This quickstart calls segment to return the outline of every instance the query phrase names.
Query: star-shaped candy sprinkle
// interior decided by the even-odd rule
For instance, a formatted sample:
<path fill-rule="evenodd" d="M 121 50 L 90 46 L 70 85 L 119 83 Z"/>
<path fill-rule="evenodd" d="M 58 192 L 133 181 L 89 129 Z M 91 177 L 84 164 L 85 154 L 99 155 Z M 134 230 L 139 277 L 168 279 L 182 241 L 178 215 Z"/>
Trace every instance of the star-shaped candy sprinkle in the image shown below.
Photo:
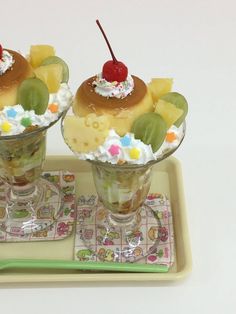
<path fill-rule="evenodd" d="M 52 113 L 57 113 L 59 109 L 57 104 L 53 103 L 49 105 L 48 108 Z"/>
<path fill-rule="evenodd" d="M 131 137 L 127 135 L 126 135 L 120 139 L 120 141 L 122 145 L 122 146 L 126 147 L 130 145 L 131 141 Z"/>
<path fill-rule="evenodd" d="M 8 121 L 4 121 L 1 125 L 1 130 L 5 133 L 7 133 L 11 131 L 12 126 Z"/>
<path fill-rule="evenodd" d="M 136 160 L 140 158 L 140 150 L 137 148 L 132 148 L 131 150 L 130 148 L 129 154 L 131 159 L 136 159 Z"/>
<path fill-rule="evenodd" d="M 31 126 L 32 122 L 30 118 L 29 117 L 25 117 L 21 119 L 21 125 L 27 128 L 27 127 Z"/>
<path fill-rule="evenodd" d="M 175 141 L 177 137 L 175 133 L 174 132 L 171 132 L 167 133 L 166 137 L 166 141 L 170 143 L 174 142 Z"/>
<path fill-rule="evenodd" d="M 17 114 L 17 111 L 13 108 L 9 109 L 6 111 L 8 117 L 11 118 L 15 118 Z"/>
<path fill-rule="evenodd" d="M 119 155 L 120 150 L 120 146 L 116 145 L 111 145 L 109 149 L 108 148 L 108 152 L 112 155 L 111 156 Z"/>

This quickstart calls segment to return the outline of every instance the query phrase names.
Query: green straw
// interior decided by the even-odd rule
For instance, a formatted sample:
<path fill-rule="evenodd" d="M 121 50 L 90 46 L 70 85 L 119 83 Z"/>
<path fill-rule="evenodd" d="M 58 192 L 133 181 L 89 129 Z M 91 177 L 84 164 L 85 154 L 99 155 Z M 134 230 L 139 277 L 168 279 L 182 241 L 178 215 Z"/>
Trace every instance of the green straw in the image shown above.
<path fill-rule="evenodd" d="M 4 260 L 0 260 L 0 270 L 12 268 L 21 269 L 60 269 L 81 270 L 102 271 L 133 272 L 156 273 L 168 272 L 168 265 L 148 264 L 131 263 L 101 262 L 74 261 L 58 260 L 43 260 L 21 259 L 6 259 Z"/>

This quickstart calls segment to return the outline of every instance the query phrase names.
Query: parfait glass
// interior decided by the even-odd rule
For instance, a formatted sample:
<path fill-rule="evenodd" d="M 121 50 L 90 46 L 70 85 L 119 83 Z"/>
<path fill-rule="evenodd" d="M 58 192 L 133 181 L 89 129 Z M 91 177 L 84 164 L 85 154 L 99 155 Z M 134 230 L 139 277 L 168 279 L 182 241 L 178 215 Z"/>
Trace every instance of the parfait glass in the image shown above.
<path fill-rule="evenodd" d="M 85 246 L 99 259 L 104 260 L 104 255 L 98 252 L 108 252 L 110 246 L 112 253 L 112 261 L 122 261 L 135 262 L 153 252 L 157 247 L 161 237 L 161 222 L 158 215 L 158 211 L 155 211 L 145 202 L 151 186 L 153 170 L 153 166 L 173 154 L 183 141 L 186 127 L 184 122 L 180 127 L 180 138 L 177 146 L 163 150 L 162 154 L 155 160 L 142 165 L 138 164 L 115 164 L 94 160 L 87 160 L 91 165 L 92 174 L 98 198 L 98 203 L 94 207 L 95 238 L 87 237 L 86 232 L 88 233 L 87 224 L 86 220 L 81 221 L 79 231 Z M 150 238 L 146 227 L 147 221 L 151 221 L 153 233 Z M 62 118 L 62 136 L 64 133 L 63 121 L 65 117 Z M 118 239 L 119 245 L 115 245 L 114 239 Z M 72 150 L 76 157 L 77 153 Z"/>
<path fill-rule="evenodd" d="M 101 246 L 108 247 L 113 234 L 118 239 L 119 245 L 113 250 L 114 260 L 119 261 L 125 260 L 128 261 L 135 261 L 149 254 L 157 245 L 159 241 L 158 232 L 153 239 L 148 239 L 146 231 L 144 233 L 147 223 L 147 217 L 151 220 L 153 220 L 157 230 L 161 227 L 160 220 L 154 211 L 148 206 L 145 203 L 151 184 L 153 163 L 149 163 L 145 165 L 115 165 L 108 163 L 97 161 L 90 161 L 91 165 L 94 182 L 98 197 L 99 203 L 97 207 L 96 217 L 97 229 L 96 247 L 100 250 Z M 83 237 L 86 245 L 91 249 L 93 242 Z M 82 234 L 86 231 L 86 224 L 81 226 Z M 97 255 L 100 259 L 100 254 Z"/>
<path fill-rule="evenodd" d="M 37 128 L 31 131 L 17 135 L 7 136 L 0 136 L 0 230 L 15 236 L 22 236 L 46 229 L 55 222 L 60 215 L 63 203 L 61 193 L 57 186 L 42 177 L 41 178 L 46 152 L 46 140 L 47 130 L 61 118 L 61 113 L 57 120 L 46 127 Z"/>

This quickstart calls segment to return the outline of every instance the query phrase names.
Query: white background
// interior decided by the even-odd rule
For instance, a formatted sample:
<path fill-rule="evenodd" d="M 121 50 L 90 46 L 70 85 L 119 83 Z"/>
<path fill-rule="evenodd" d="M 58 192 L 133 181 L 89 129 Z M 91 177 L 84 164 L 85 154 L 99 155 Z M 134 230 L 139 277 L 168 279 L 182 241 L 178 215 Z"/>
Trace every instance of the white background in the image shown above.
<path fill-rule="evenodd" d="M 0 286 L 0 313 L 101 313 L 196 313 L 236 313 L 235 291 L 236 271 L 235 263 L 236 253 L 236 216 L 235 185 L 236 171 L 235 161 L 236 115 L 236 2 L 232 0 L 178 0 L 144 0 L 78 1 L 74 0 L 6 1 L 0 0 L 0 41 L 3 46 L 26 53 L 31 44 L 47 43 L 56 46 L 57 54 L 66 60 L 70 68 L 70 82 L 73 93 L 84 79 L 100 71 L 102 66 L 110 57 L 104 41 L 95 23 L 95 19 L 99 18 L 106 31 L 118 59 L 126 63 L 131 73 L 140 76 L 146 81 L 153 77 L 173 77 L 175 82 L 174 89 L 185 95 L 189 103 L 190 110 L 187 120 L 187 136 L 182 146 L 175 154 L 182 164 L 193 260 L 193 270 L 186 280 L 175 283 L 146 283 L 72 284 L 65 287 L 52 285 L 16 286 Z M 49 131 L 47 153 L 52 154 L 72 154 L 61 139 L 59 123 Z"/>

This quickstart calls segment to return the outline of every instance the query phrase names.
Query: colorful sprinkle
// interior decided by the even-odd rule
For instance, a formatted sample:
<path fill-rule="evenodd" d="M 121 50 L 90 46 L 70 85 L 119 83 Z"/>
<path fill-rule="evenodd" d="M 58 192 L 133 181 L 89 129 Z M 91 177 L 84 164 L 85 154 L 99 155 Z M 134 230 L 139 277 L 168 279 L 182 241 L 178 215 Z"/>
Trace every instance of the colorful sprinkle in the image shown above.
<path fill-rule="evenodd" d="M 131 159 L 139 159 L 140 157 L 140 150 L 136 148 L 132 148 L 131 150 L 130 148 L 129 154 Z"/>
<path fill-rule="evenodd" d="M 1 126 L 1 130 L 6 133 L 10 132 L 11 128 L 12 128 L 11 124 L 6 121 L 2 123 Z"/>
<path fill-rule="evenodd" d="M 52 113 L 57 113 L 58 111 L 58 105 L 54 103 L 53 103 L 49 105 L 48 108 Z"/>
<path fill-rule="evenodd" d="M 21 125 L 27 128 L 27 127 L 31 126 L 32 122 L 30 118 L 29 117 L 25 117 L 21 119 Z"/>
<path fill-rule="evenodd" d="M 176 140 L 177 137 L 175 133 L 173 132 L 169 132 L 171 133 L 167 133 L 166 137 L 166 141 L 170 143 Z"/>
<path fill-rule="evenodd" d="M 15 118 L 17 114 L 17 111 L 14 109 L 12 108 L 6 111 L 8 117 L 11 118 Z"/>
<path fill-rule="evenodd" d="M 109 149 L 108 150 L 109 152 L 112 156 L 119 155 L 120 149 L 121 148 L 117 145 L 111 145 Z"/>
<path fill-rule="evenodd" d="M 131 137 L 127 135 L 126 135 L 120 139 L 120 141 L 122 145 L 122 146 L 126 147 L 130 145 L 131 143 Z"/>

